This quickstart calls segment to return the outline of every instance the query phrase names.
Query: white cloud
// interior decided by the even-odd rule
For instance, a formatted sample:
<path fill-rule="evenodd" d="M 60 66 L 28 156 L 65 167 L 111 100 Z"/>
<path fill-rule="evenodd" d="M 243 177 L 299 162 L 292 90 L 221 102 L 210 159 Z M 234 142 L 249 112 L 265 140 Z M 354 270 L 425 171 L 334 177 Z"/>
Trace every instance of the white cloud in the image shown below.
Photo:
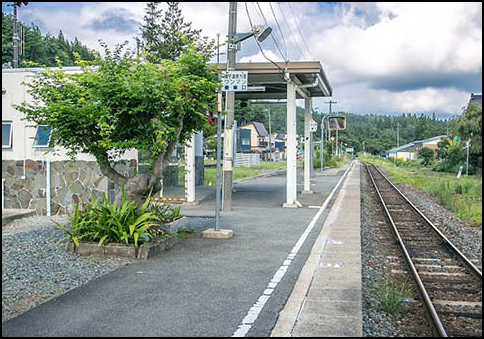
<path fill-rule="evenodd" d="M 461 112 L 460 108 L 468 101 L 470 92 L 482 92 L 482 3 L 441 2 L 437 3 L 336 3 L 291 2 L 295 20 L 287 3 L 272 3 L 272 8 L 269 3 L 260 3 L 264 16 L 260 16 L 254 3 L 247 4 L 253 24 L 263 24 L 266 19 L 273 30 L 273 35 L 292 61 L 308 58 L 321 61 L 334 89 L 334 97 L 340 109 L 360 113 L 395 112 L 442 112 L 448 114 Z M 139 29 L 132 32 L 111 30 L 96 31 L 86 24 L 102 18 L 105 12 L 113 13 L 113 9 L 121 9 L 125 19 L 142 22 L 146 3 L 128 2 L 100 2 L 96 3 L 73 3 L 77 10 L 68 10 L 67 3 L 59 8 L 35 2 L 23 9 L 32 21 L 41 20 L 48 31 L 55 35 L 60 28 L 70 40 L 76 36 L 83 43 L 94 49 L 100 50 L 98 38 L 106 42 L 111 46 L 129 39 L 134 46 L 134 36 L 139 33 Z M 185 21 L 191 21 L 194 28 L 203 28 L 202 34 L 214 40 L 219 32 L 223 41 L 227 35 L 229 3 L 225 2 L 180 2 Z M 266 61 L 254 41 L 246 40 L 238 57 L 239 62 Z M 237 23 L 238 33 L 251 30 L 244 3 L 239 3 Z M 262 45 L 267 56 L 274 61 L 283 59 L 270 37 Z M 284 36 L 283 40 L 272 14 L 273 9 Z M 309 54 L 302 43 L 299 28 L 309 49 Z"/>

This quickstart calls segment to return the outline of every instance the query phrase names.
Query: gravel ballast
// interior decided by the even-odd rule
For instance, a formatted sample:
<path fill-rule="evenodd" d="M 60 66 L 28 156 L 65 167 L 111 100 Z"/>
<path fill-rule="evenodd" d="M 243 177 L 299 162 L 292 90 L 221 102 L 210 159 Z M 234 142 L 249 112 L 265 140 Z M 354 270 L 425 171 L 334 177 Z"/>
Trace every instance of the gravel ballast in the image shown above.
<path fill-rule="evenodd" d="M 36 216 L 13 221 L 2 228 L 2 323 L 48 300 L 63 294 L 119 267 L 133 262 L 133 260 L 124 258 L 87 258 L 65 251 L 65 234 L 50 220 L 52 219 L 62 224 L 67 224 L 67 218 L 60 216 L 51 217 L 41 216 Z"/>
<path fill-rule="evenodd" d="M 374 194 L 372 184 L 368 178 L 365 169 L 362 173 L 361 182 L 361 212 L 362 258 L 363 320 L 364 337 L 385 336 L 420 336 L 433 336 L 431 329 L 422 306 L 412 303 L 403 307 L 403 311 L 395 315 L 388 315 L 383 309 L 380 301 L 376 294 L 376 290 L 384 280 L 398 281 L 399 277 L 388 273 L 389 269 L 398 268 L 392 264 L 400 264 L 404 267 L 402 256 L 395 248 L 393 236 L 383 215 L 378 199 Z M 482 227 L 471 227 L 436 202 L 434 198 L 406 184 L 401 184 L 397 187 L 457 246 L 461 251 L 478 265 L 482 264 Z M 416 294 L 415 290 L 411 293 L 414 299 Z M 394 260 L 388 260 L 391 255 Z"/>

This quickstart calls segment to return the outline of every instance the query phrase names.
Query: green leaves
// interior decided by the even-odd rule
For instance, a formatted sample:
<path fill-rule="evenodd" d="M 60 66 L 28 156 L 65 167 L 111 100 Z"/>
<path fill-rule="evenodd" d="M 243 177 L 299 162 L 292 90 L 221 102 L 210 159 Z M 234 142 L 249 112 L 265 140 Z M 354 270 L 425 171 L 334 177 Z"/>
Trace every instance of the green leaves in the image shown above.
<path fill-rule="evenodd" d="M 27 121 L 50 126 L 53 130 L 51 137 L 51 146 L 63 146 L 73 158 L 77 153 L 89 153 L 98 159 L 108 159 L 112 162 L 114 158 L 131 149 L 136 149 L 150 154 L 153 162 L 166 152 L 167 146 L 173 143 L 182 143 L 194 132 L 202 129 L 206 122 L 205 111 L 216 102 L 216 89 L 220 86 L 216 75 L 207 64 L 207 58 L 199 55 L 192 49 L 184 50 L 178 61 L 164 60 L 157 64 L 151 63 L 144 58 L 134 58 L 130 50 L 124 51 L 123 46 L 119 46 L 113 52 L 106 48 L 105 57 L 90 63 L 78 61 L 83 72 L 46 71 L 41 72 L 30 82 L 25 85 L 34 102 L 14 106 L 24 114 Z"/>
<path fill-rule="evenodd" d="M 85 205 L 83 210 L 81 211 L 77 202 L 74 206 L 74 211 L 71 217 L 71 227 L 68 228 L 56 223 L 78 247 L 80 241 L 85 241 L 98 242 L 99 246 L 105 243 L 118 243 L 133 244 L 137 248 L 140 239 L 151 239 L 152 237 L 148 230 L 152 226 L 158 225 L 159 221 L 158 217 L 147 209 L 151 197 L 149 196 L 141 206 L 135 202 L 128 202 L 123 192 L 120 207 L 115 203 L 110 203 L 104 194 L 100 203 L 91 194 L 92 202 Z"/>

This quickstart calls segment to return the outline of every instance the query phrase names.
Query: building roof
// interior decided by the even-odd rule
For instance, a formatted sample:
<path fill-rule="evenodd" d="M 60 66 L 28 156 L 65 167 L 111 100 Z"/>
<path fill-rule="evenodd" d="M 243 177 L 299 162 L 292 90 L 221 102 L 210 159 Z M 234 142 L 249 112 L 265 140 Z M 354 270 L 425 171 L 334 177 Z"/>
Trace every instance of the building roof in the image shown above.
<path fill-rule="evenodd" d="M 393 153 L 401 151 L 408 148 L 413 147 L 415 143 L 413 142 L 397 147 L 393 148 L 387 151 L 389 153 Z"/>
<path fill-rule="evenodd" d="M 415 146 L 415 144 L 419 143 L 425 143 L 436 140 L 441 139 L 447 137 L 446 135 L 441 135 L 439 136 L 438 136 L 422 140 L 416 141 L 397 147 L 391 149 L 386 152 L 389 153 L 393 153 L 405 150 L 406 149 Z"/>
<path fill-rule="evenodd" d="M 469 104 L 474 103 L 476 103 L 482 105 L 482 94 L 476 94 L 472 93 L 471 96 L 471 100 L 470 98 Z"/>
<path fill-rule="evenodd" d="M 264 125 L 262 123 L 258 122 L 254 122 L 251 124 L 253 124 L 258 134 L 258 135 L 262 137 L 269 136 L 269 134 L 266 129 Z"/>
<path fill-rule="evenodd" d="M 438 136 L 431 138 L 426 139 L 418 141 L 413 142 L 415 143 L 425 143 L 440 139 L 447 137 L 447 135 L 441 135 L 439 136 Z"/>
<path fill-rule="evenodd" d="M 277 134 L 275 138 L 275 139 L 280 140 L 284 140 L 286 138 L 286 134 L 282 133 L 277 133 Z"/>

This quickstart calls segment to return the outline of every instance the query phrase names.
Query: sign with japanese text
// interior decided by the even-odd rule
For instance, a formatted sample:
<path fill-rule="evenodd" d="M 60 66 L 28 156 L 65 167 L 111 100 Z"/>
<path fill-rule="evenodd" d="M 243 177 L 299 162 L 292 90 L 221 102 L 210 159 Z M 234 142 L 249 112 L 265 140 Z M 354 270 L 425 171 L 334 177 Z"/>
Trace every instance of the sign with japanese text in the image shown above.
<path fill-rule="evenodd" d="M 221 74 L 222 87 L 222 91 L 248 91 L 248 71 L 222 71 Z"/>
<path fill-rule="evenodd" d="M 318 127 L 318 126 L 317 122 L 313 119 L 312 118 L 309 122 L 309 131 L 314 133 L 315 132 L 317 131 Z"/>

